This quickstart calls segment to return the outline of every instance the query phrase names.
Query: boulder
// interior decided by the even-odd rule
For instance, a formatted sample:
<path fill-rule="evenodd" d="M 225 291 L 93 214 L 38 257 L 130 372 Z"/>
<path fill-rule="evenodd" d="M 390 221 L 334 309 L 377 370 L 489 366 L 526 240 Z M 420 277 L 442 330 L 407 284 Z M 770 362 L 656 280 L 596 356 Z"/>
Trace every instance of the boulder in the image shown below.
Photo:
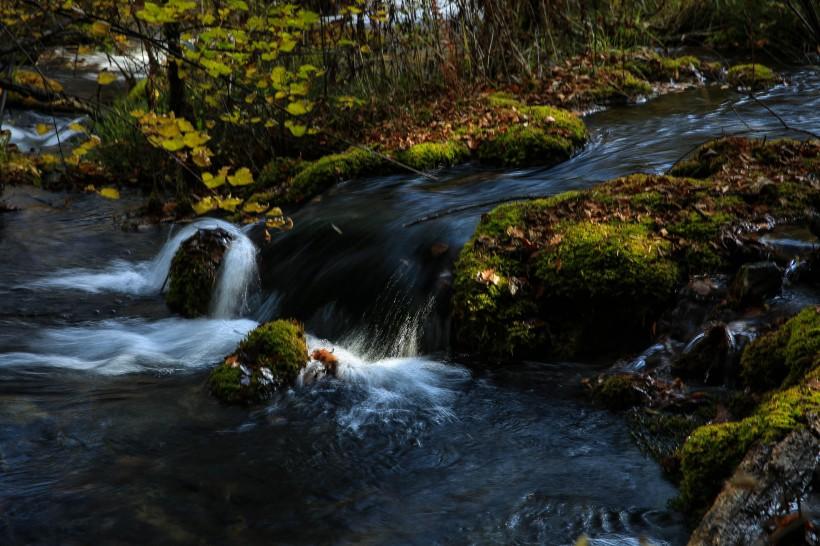
<path fill-rule="evenodd" d="M 815 415 L 806 427 L 792 432 L 777 444 L 761 444 L 750 450 L 726 484 L 690 538 L 687 546 L 715 546 L 733 544 L 782 544 L 781 540 L 789 535 L 801 541 L 788 543 L 802 543 L 806 529 L 806 516 L 800 513 L 791 514 L 790 502 L 801 499 L 810 486 L 820 458 L 820 421 Z M 770 534 L 765 526 L 767 520 L 787 514 L 784 525 L 776 526 Z"/>
<path fill-rule="evenodd" d="M 277 320 L 258 326 L 240 343 L 235 352 L 225 358 L 224 362 L 211 372 L 209 386 L 212 394 L 226 403 L 247 404 L 261 401 L 267 398 L 277 389 L 292 386 L 309 360 L 303 325 L 295 321 L 285 320 Z"/>
<path fill-rule="evenodd" d="M 730 290 L 730 298 L 733 304 L 739 307 L 759 304 L 781 293 L 783 278 L 783 270 L 773 262 L 756 262 L 742 265 L 732 282 Z"/>
<path fill-rule="evenodd" d="M 708 384 L 724 384 L 731 372 L 735 344 L 733 335 L 725 323 L 719 322 L 710 325 L 687 345 L 682 353 L 673 364 L 672 370 L 675 375 L 687 379 L 692 379 Z"/>
<path fill-rule="evenodd" d="M 189 318 L 200 316 L 208 313 L 218 271 L 225 253 L 233 237 L 228 232 L 220 228 L 214 229 L 201 229 L 193 236 L 181 244 L 171 264 L 168 281 L 168 289 L 165 295 L 166 303 L 171 310 Z"/>

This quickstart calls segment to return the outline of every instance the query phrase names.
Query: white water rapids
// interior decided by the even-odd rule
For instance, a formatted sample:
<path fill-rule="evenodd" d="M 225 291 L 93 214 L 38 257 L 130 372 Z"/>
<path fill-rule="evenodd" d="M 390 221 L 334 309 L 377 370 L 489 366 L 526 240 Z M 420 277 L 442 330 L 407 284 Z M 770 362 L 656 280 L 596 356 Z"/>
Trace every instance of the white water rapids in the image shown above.
<path fill-rule="evenodd" d="M 23 288 L 34 290 L 73 290 L 90 293 L 108 292 L 135 295 L 157 295 L 164 287 L 173 258 L 182 243 L 201 229 L 223 229 L 233 236 L 218 272 L 209 317 L 196 319 L 174 317 L 151 321 L 139 318 L 115 319 L 41 330 L 27 342 L 26 350 L 0 354 L 0 366 L 52 367 L 111 375 L 145 372 L 168 373 L 217 365 L 259 323 L 246 317 L 249 312 L 249 302 L 258 284 L 257 249 L 244 232 L 232 224 L 217 219 L 205 219 L 187 226 L 171 236 L 153 260 L 143 262 L 115 261 L 102 270 L 82 269 L 63 270 L 27 284 Z M 410 316 L 395 318 L 402 322 L 396 339 L 373 339 L 373 333 L 353 335 L 340 345 L 308 335 L 307 340 L 309 351 L 320 348 L 331 350 L 338 359 L 337 377 L 326 384 L 347 390 L 356 401 L 351 406 L 339 409 L 337 419 L 348 428 L 355 430 L 370 422 L 404 418 L 419 411 L 437 419 L 449 419 L 456 386 L 469 379 L 469 371 L 459 366 L 444 364 L 418 355 L 418 339 L 423 321 L 432 306 L 432 301 L 423 310 Z M 275 317 L 275 303 L 257 311 L 256 316 Z M 304 387 L 311 372 L 310 366 L 297 383 Z"/>

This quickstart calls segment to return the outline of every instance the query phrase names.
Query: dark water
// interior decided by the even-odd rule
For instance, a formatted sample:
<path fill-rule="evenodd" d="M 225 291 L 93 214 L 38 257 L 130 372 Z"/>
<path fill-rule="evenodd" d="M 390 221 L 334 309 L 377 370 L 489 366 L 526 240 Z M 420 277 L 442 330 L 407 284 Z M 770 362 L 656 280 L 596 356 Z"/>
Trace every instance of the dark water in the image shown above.
<path fill-rule="evenodd" d="M 588 116 L 593 142 L 573 160 L 550 170 L 483 172 L 469 166 L 439 173 L 439 182 L 399 176 L 351 182 L 295 214 L 296 229 L 263 249 L 262 293 L 252 291 L 244 317 L 185 320 L 170 316 L 157 293 L 164 273 L 161 258 L 171 252 L 167 227 L 127 234 L 110 219 L 135 201 L 106 202 L 93 195 L 69 197 L 17 188 L 9 198 L 23 210 L 0 216 L 0 518 L 0 544 L 258 544 L 487 544 L 571 544 L 584 532 L 597 544 L 637 544 L 642 536 L 657 544 L 685 544 L 687 529 L 666 503 L 676 494 L 655 463 L 636 450 L 622 421 L 589 405 L 578 390 L 579 378 L 596 370 L 590 365 L 568 363 L 532 364 L 501 372 L 475 372 L 454 362 L 442 362 L 439 349 L 446 345 L 446 322 L 435 317 L 446 304 L 450 263 L 486 206 L 410 227 L 404 224 L 439 210 L 490 201 L 512 194 L 552 194 L 634 171 L 661 172 L 704 138 L 747 128 L 728 105 L 740 97 L 730 91 L 713 88 L 667 96 L 640 106 L 615 109 Z M 203 384 L 208 370 L 261 318 L 292 315 L 306 320 L 311 334 L 331 338 L 341 361 L 341 379 L 284 392 L 262 408 L 226 408 L 210 399 Z M 791 87 L 779 87 L 762 98 L 791 124 L 813 130 L 820 120 L 820 77 L 802 72 Z M 750 101 L 733 106 L 747 124 L 780 134 L 777 121 Z M 310 346 L 332 345 L 311 336 Z"/>

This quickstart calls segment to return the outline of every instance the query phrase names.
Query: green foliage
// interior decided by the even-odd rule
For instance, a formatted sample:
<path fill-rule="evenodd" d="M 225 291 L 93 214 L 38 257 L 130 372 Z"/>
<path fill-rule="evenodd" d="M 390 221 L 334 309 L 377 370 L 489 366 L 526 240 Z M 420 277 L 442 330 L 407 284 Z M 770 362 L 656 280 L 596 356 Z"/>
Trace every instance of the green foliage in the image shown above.
<path fill-rule="evenodd" d="M 757 391 L 761 391 L 795 384 L 812 368 L 820 365 L 820 311 L 814 307 L 808 307 L 777 329 L 759 337 L 746 347 L 741 358 L 741 376 L 745 384 Z"/>

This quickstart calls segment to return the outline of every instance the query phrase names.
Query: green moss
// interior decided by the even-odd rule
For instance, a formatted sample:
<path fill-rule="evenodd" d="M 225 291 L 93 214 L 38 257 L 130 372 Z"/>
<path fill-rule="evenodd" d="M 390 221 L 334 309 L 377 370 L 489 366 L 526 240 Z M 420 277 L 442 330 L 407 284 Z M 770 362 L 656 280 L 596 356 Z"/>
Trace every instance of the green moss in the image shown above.
<path fill-rule="evenodd" d="M 524 107 L 524 105 L 521 101 L 511 94 L 506 92 L 495 92 L 487 96 L 487 100 L 491 106 L 499 107 L 518 108 Z"/>
<path fill-rule="evenodd" d="M 481 161 L 493 164 L 509 166 L 550 165 L 563 161 L 571 157 L 573 149 L 572 143 L 564 137 L 551 134 L 547 131 L 538 127 L 519 125 L 515 125 L 496 137 L 482 142 L 478 150 L 478 156 Z"/>
<path fill-rule="evenodd" d="M 599 69 L 596 79 L 599 82 L 589 91 L 592 100 L 602 103 L 606 103 L 627 100 L 633 100 L 637 97 L 652 94 L 652 87 L 650 83 L 636 76 L 626 69 L 619 68 L 617 69 Z"/>
<path fill-rule="evenodd" d="M 645 397 L 635 385 L 635 377 L 631 375 L 613 375 L 599 378 L 597 382 L 593 383 L 591 388 L 592 394 L 596 401 L 602 404 L 609 409 L 616 411 L 623 410 L 640 405 L 645 401 Z"/>
<path fill-rule="evenodd" d="M 744 64 L 731 67 L 728 72 L 728 81 L 733 85 L 738 86 L 749 87 L 753 89 L 760 89 L 768 87 L 775 83 L 777 76 L 772 70 L 765 66 L 760 64 Z"/>
<path fill-rule="evenodd" d="M 453 166 L 467 161 L 470 155 L 470 150 L 463 142 L 456 140 L 444 142 L 430 142 L 417 144 L 408 149 L 397 154 L 397 160 L 417 170 L 427 170 L 445 166 Z"/>
<path fill-rule="evenodd" d="M 227 358 L 225 362 L 212 371 L 209 380 L 211 392 L 223 401 L 231 403 L 247 403 L 262 400 L 267 397 L 277 388 L 292 385 L 309 359 L 302 325 L 295 321 L 277 320 L 262 325 L 253 330 L 239 345 L 235 353 Z"/>
<path fill-rule="evenodd" d="M 209 378 L 209 386 L 213 395 L 223 401 L 229 403 L 238 403 L 243 401 L 241 379 L 242 373 L 239 367 L 233 367 L 226 364 L 222 364 L 213 370 Z"/>
<path fill-rule="evenodd" d="M 810 369 L 820 364 L 820 311 L 815 307 L 809 307 L 777 329 L 758 338 L 746 347 L 741 358 L 741 376 L 745 384 L 755 390 L 760 391 L 792 385 L 800 381 Z"/>
<path fill-rule="evenodd" d="M 197 317 L 208 313 L 217 272 L 231 236 L 221 228 L 212 230 L 201 230 L 182 244 L 174 257 L 169 271 L 168 290 L 165 297 L 167 305 L 170 309 L 187 317 Z"/>
<path fill-rule="evenodd" d="M 303 166 L 304 162 L 298 159 L 286 158 L 274 158 L 265 165 L 256 178 L 253 190 L 257 192 L 278 187 L 284 184 L 298 172 Z"/>
<path fill-rule="evenodd" d="M 644 226 L 625 223 L 596 224 L 580 222 L 562 224 L 556 231 L 562 235 L 562 241 L 554 250 L 542 253 L 536 262 L 536 277 L 544 283 L 548 294 L 556 296 L 582 296 L 587 298 L 606 297 L 633 297 L 665 300 L 670 296 L 678 279 L 677 265 L 665 256 L 670 248 L 669 242 L 653 234 Z"/>
<path fill-rule="evenodd" d="M 523 111 L 536 125 L 546 130 L 552 131 L 556 131 L 563 137 L 570 141 L 574 146 L 579 147 L 585 143 L 588 137 L 587 129 L 583 121 L 577 116 L 565 110 L 548 106 L 532 106 L 523 108 Z"/>
<path fill-rule="evenodd" d="M 300 202 L 318 194 L 328 189 L 339 182 L 353 178 L 377 174 L 385 169 L 385 160 L 381 157 L 368 151 L 357 149 L 351 149 L 341 153 L 326 156 L 305 166 L 292 179 L 287 194 L 287 200 L 293 202 Z"/>
<path fill-rule="evenodd" d="M 820 392 L 808 386 L 799 386 L 775 394 L 758 408 L 753 415 L 738 422 L 706 425 L 694 431 L 681 449 L 681 468 L 682 476 L 679 501 L 684 510 L 695 513 L 703 513 L 720 490 L 724 481 L 729 478 L 748 450 L 756 442 L 770 443 L 778 441 L 790 432 L 803 426 L 807 415 L 820 411 Z"/>

